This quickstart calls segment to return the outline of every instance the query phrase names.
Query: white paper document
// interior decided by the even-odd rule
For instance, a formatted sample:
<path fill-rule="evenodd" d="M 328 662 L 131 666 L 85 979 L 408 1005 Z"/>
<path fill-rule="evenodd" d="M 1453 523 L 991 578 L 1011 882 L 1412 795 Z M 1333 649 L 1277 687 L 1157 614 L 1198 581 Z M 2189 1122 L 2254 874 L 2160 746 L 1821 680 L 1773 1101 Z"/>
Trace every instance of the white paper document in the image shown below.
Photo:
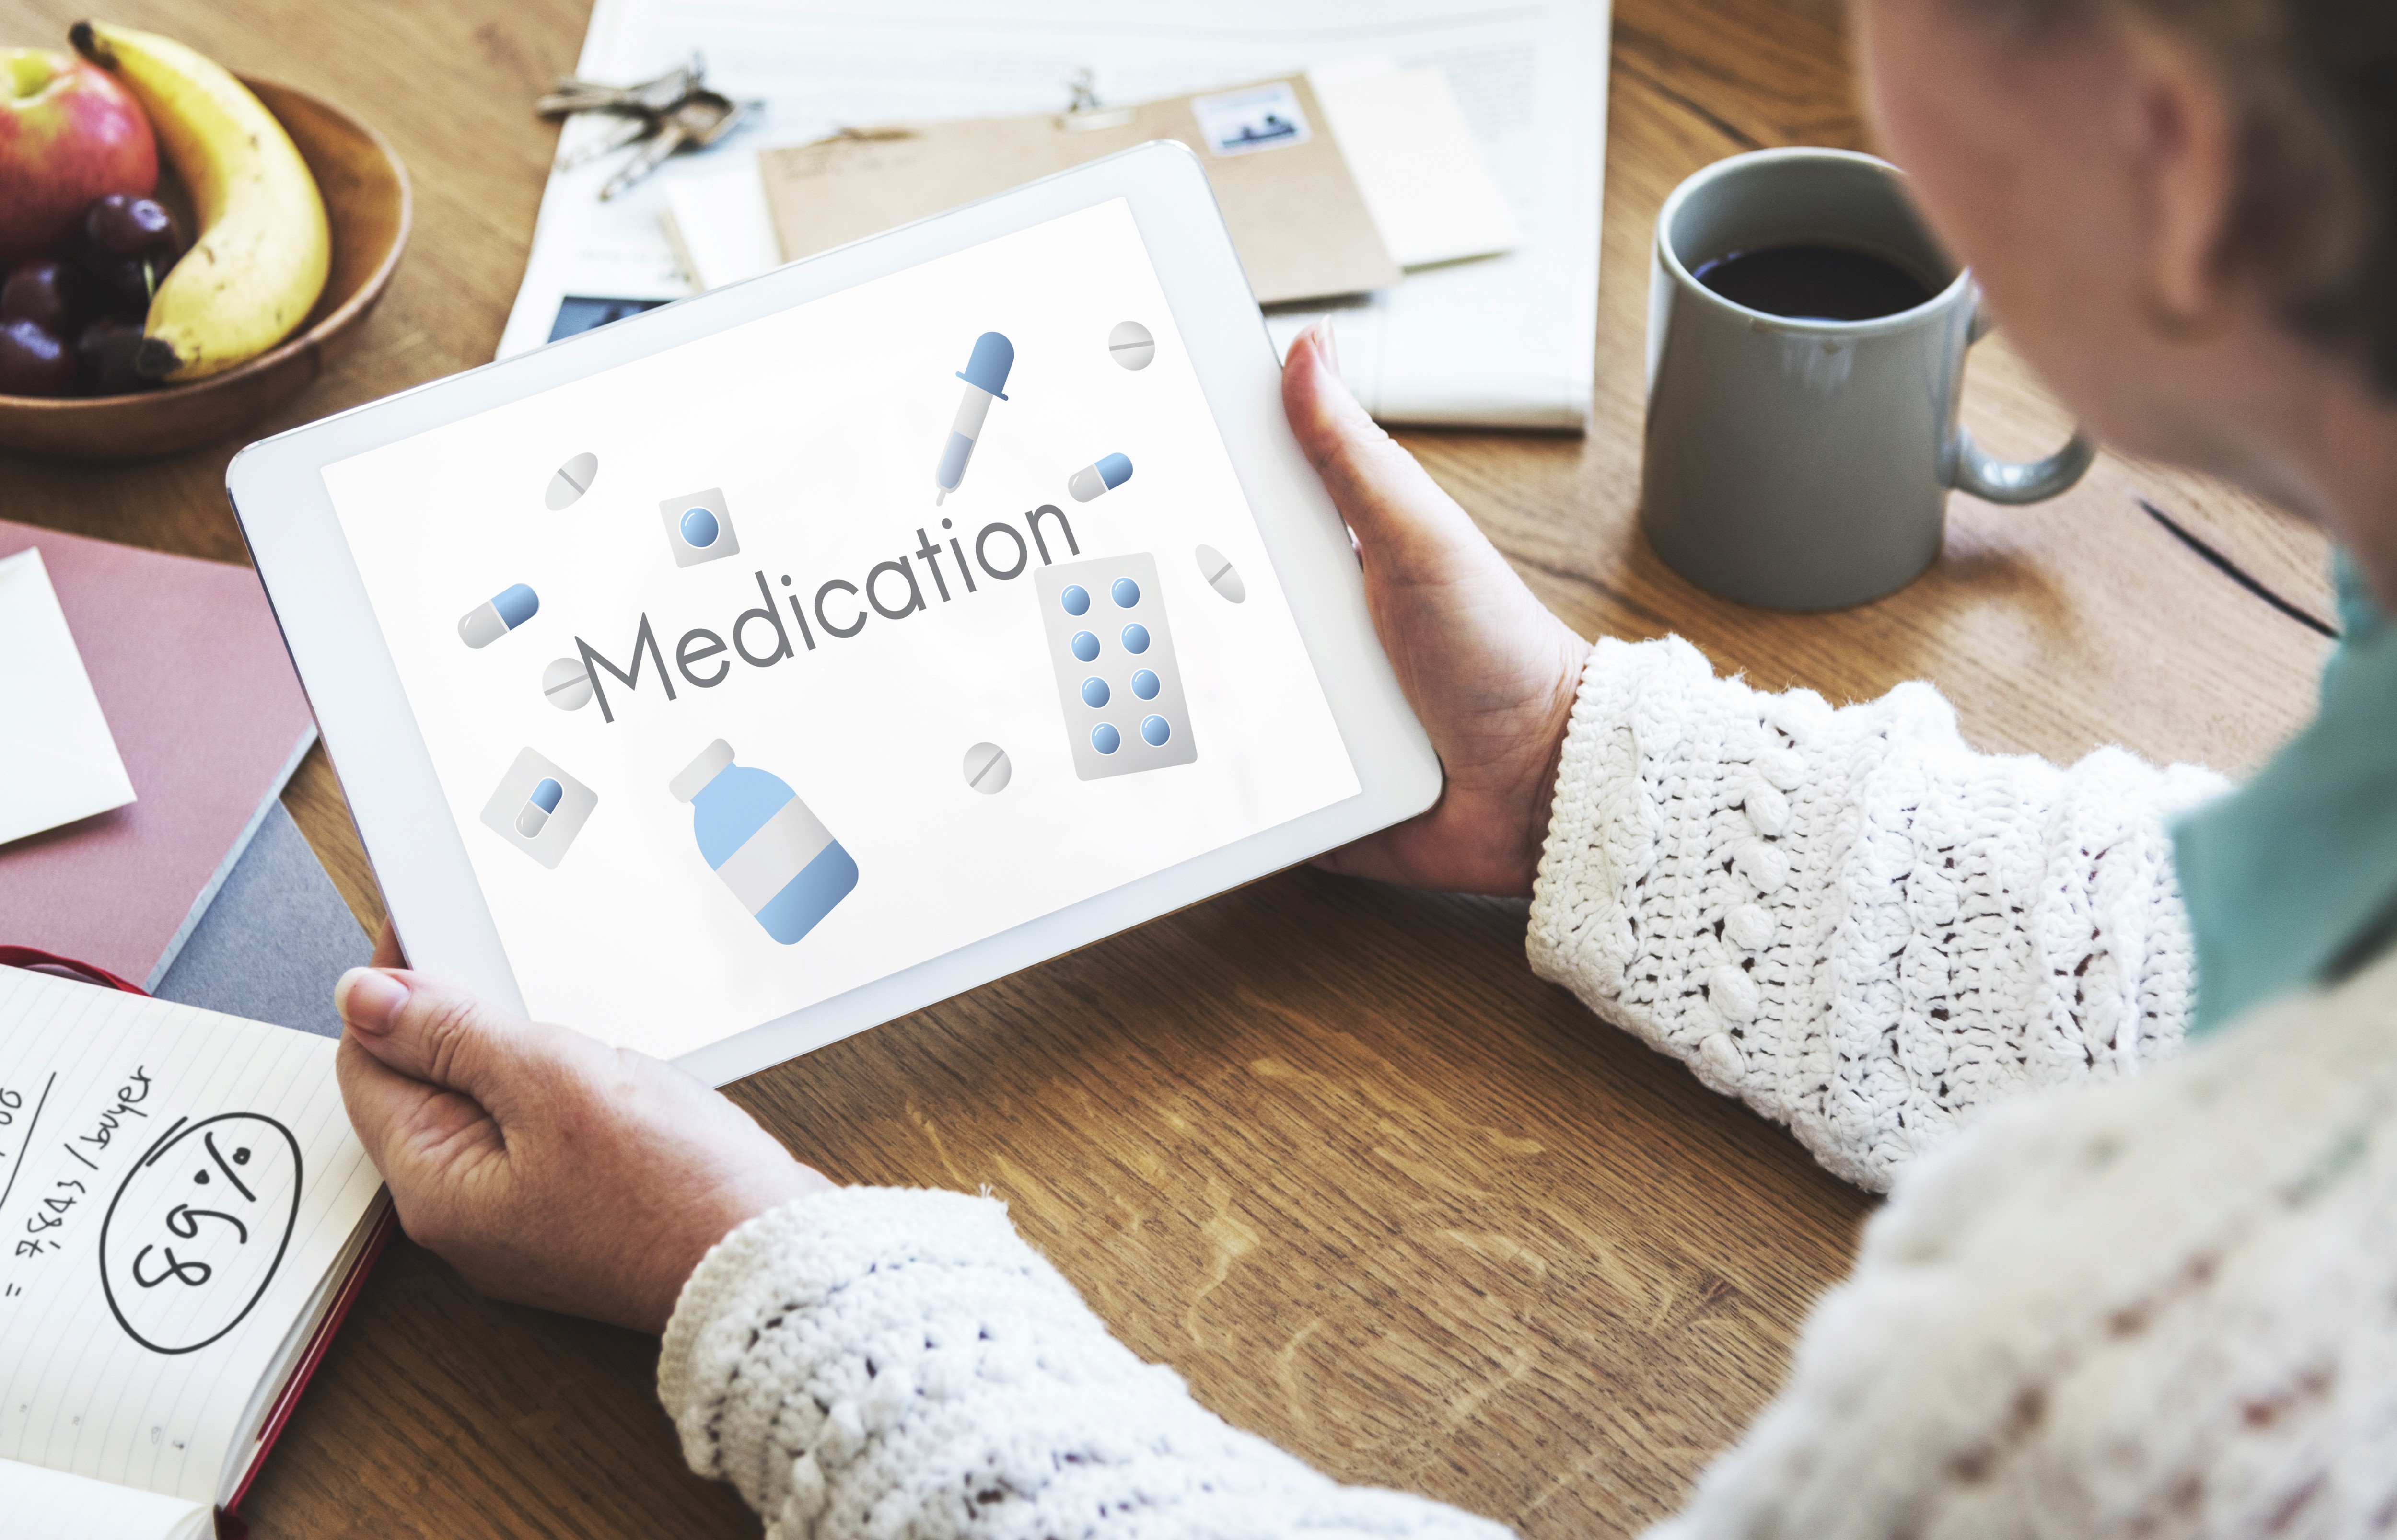
<path fill-rule="evenodd" d="M 37 547 L 0 560 L 0 844 L 134 802 L 136 797 Z"/>
<path fill-rule="evenodd" d="M 700 235 L 687 211 L 741 193 L 730 167 L 743 165 L 754 187 L 756 152 L 877 122 L 1059 111 L 1084 70 L 1103 101 L 1126 104 L 1373 57 L 1395 66 L 1379 120 L 1443 110 L 1421 73 L 1431 68 L 1468 127 L 1520 237 L 1505 254 L 1424 267 L 1395 287 L 1335 304 L 1294 307 L 1268 317 L 1279 347 L 1329 307 L 1338 312 L 1343 366 L 1363 402 L 1384 422 L 1576 430 L 1585 426 L 1592 391 L 1609 12 L 1608 0 L 1533 0 L 1483 7 L 1454 0 L 1226 0 L 1205 9 L 1107 0 L 909 0 L 864 8 L 827 0 L 597 0 L 577 71 L 618 82 L 649 77 L 700 52 L 711 87 L 764 104 L 756 124 L 709 154 L 672 160 L 646 182 L 606 205 L 596 194 L 617 163 L 609 156 L 550 177 L 526 275 L 498 353 L 504 357 L 549 341 L 567 297 L 663 301 L 696 291 L 661 216 L 673 211 L 708 280 L 759 260 L 754 234 Z M 1442 258 L 1440 211 L 1409 205 L 1386 178 L 1383 199 L 1413 251 Z M 1494 248 L 1490 208 L 1456 208 L 1465 246 Z M 605 132 L 606 124 L 569 122 L 561 154 Z"/>

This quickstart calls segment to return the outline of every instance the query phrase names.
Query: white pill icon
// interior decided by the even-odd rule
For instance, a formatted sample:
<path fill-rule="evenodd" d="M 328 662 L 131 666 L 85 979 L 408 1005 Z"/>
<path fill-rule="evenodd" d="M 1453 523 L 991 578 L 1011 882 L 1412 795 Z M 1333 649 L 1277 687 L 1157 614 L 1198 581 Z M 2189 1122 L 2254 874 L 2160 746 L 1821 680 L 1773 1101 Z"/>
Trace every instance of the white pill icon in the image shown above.
<path fill-rule="evenodd" d="M 529 620 L 538 611 L 539 600 L 533 589 L 519 583 L 505 589 L 462 617 L 458 624 L 458 634 L 470 649 L 481 649 Z"/>
<path fill-rule="evenodd" d="M 535 785 L 515 821 L 516 831 L 526 838 L 535 838 L 546 824 L 551 814 L 556 811 L 563 797 L 563 789 L 559 782 L 553 778 L 543 778 Z"/>
<path fill-rule="evenodd" d="M 1242 603 L 1245 598 L 1245 586 L 1230 560 L 1211 546 L 1202 544 L 1196 548 L 1195 556 L 1198 567 L 1203 578 L 1219 596 L 1235 604 Z"/>
<path fill-rule="evenodd" d="M 1127 321 L 1118 324 L 1110 332 L 1108 342 L 1110 355 L 1118 366 L 1128 370 L 1143 369 L 1152 361 L 1156 351 L 1153 337 L 1146 328 L 1137 322 Z"/>
<path fill-rule="evenodd" d="M 555 707 L 563 711 L 576 711 L 589 703 L 594 695 L 586 666 L 579 658 L 560 658 L 551 662 L 542 674 L 543 697 Z"/>
<path fill-rule="evenodd" d="M 1004 750 L 995 743 L 980 743 L 969 749 L 964 757 L 962 770 L 968 785 L 976 792 L 985 795 L 995 795 L 1004 790 L 1011 777 L 1011 761 Z"/>
<path fill-rule="evenodd" d="M 570 505 L 587 491 L 595 480 L 598 465 L 596 455 L 587 451 L 574 456 L 554 473 L 545 495 L 546 507 L 552 511 L 560 511 Z"/>
<path fill-rule="evenodd" d="M 1077 472 L 1069 478 L 1068 490 L 1077 502 L 1087 502 L 1121 485 L 1132 477 L 1133 469 L 1131 460 L 1119 453 L 1112 453 Z"/>

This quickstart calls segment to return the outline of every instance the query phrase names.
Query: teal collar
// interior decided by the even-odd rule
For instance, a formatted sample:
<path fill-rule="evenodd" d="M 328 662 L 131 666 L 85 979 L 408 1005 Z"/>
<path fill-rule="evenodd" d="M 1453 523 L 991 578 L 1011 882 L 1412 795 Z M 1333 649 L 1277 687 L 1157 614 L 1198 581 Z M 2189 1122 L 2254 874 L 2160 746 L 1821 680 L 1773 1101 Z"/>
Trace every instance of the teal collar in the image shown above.
<path fill-rule="evenodd" d="M 2176 869 L 2195 937 L 2197 989 L 2190 1034 L 2207 1032 L 2271 997 L 2310 984 L 2333 982 L 2397 941 L 2397 635 L 2384 623 L 2359 572 L 2342 553 L 2333 566 L 2345 635 L 2323 669 L 2318 716 L 2244 786 L 2187 816 L 2175 830 Z"/>

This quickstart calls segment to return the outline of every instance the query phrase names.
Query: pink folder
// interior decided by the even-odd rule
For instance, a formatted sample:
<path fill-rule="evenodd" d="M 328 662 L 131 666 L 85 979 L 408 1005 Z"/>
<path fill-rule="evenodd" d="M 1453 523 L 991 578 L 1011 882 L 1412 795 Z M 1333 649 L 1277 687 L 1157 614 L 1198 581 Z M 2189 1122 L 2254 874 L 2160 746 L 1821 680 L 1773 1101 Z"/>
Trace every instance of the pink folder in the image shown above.
<path fill-rule="evenodd" d="M 0 847 L 0 944 L 27 945 L 81 959 L 154 989 L 316 735 L 314 721 L 258 577 L 252 569 L 169 556 L 0 520 L 0 558 L 37 545 L 137 797 L 133 804 Z"/>

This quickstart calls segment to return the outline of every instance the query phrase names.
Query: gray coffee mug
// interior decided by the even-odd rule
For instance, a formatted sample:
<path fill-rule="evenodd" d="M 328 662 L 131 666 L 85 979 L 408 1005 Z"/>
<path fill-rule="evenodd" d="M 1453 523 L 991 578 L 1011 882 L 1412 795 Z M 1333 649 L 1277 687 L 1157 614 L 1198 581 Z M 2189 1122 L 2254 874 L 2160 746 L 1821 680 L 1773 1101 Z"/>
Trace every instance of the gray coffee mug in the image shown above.
<path fill-rule="evenodd" d="M 1651 541 L 1668 564 L 1704 588 L 1734 599 L 1784 609 L 1816 610 L 1857 604 L 1902 588 L 1938 556 L 1950 488 L 2000 503 L 2029 503 L 2064 492 L 2087 470 L 2096 451 L 2082 435 L 2036 463 L 2003 462 L 1982 451 L 1957 420 L 1967 349 L 1988 330 L 1974 280 L 1941 251 L 1910 207 L 1899 170 L 1876 157 L 1841 150 L 1788 148 L 1734 155 L 1690 177 L 1668 196 L 1657 220 L 1651 301 L 1641 517 Z M 1854 322 L 1789 319 L 1738 304 L 1700 284 L 1692 270 L 1732 253 L 1788 245 L 1840 246 L 1893 261 L 1934 291 L 1932 300 L 1892 315 Z"/>

